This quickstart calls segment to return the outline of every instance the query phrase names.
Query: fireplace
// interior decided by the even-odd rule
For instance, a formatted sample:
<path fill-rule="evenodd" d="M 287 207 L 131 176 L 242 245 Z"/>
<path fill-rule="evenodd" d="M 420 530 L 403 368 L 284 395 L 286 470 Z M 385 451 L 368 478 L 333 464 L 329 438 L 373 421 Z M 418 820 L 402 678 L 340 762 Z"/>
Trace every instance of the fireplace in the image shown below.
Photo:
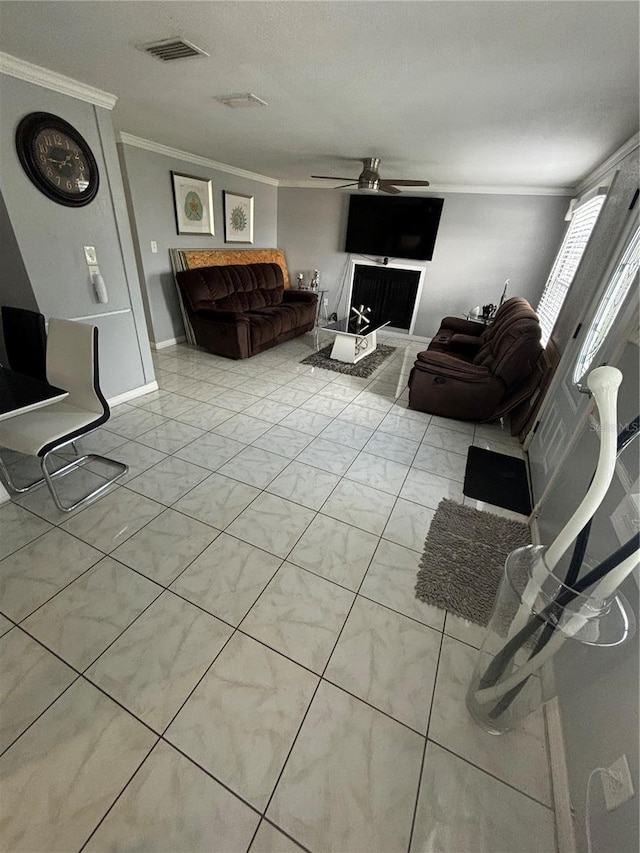
<path fill-rule="evenodd" d="M 352 285 L 350 305 L 358 308 L 362 305 L 371 308 L 371 317 L 380 320 L 390 320 L 390 328 L 411 334 L 420 290 L 422 269 L 373 265 L 357 263 L 353 269 Z"/>

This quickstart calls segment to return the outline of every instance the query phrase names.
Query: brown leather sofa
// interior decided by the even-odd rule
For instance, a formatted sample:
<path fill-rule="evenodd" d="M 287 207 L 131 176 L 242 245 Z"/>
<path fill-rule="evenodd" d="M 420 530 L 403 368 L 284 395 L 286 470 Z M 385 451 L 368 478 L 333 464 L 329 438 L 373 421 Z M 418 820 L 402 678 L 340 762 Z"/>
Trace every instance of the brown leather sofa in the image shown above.
<path fill-rule="evenodd" d="M 419 353 L 409 378 L 409 408 L 450 418 L 479 421 L 490 421 L 501 417 L 535 392 L 534 369 L 542 353 L 540 324 L 537 316 L 525 298 L 515 296 L 500 307 L 492 324 L 487 326 L 447 316 L 426 351 Z"/>
<path fill-rule="evenodd" d="M 311 330 L 315 323 L 317 298 L 316 293 L 296 291 L 285 289 L 282 269 L 276 262 L 203 267 L 177 272 L 176 278 L 186 312 L 192 326 L 197 344 L 212 353 L 234 359 L 246 358 Z"/>

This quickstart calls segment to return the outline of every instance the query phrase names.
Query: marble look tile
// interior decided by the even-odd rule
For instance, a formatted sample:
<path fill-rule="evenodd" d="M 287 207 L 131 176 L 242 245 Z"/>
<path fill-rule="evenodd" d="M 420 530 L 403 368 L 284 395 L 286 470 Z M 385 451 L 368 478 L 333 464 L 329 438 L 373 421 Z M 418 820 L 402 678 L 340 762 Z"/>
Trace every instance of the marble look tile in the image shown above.
<path fill-rule="evenodd" d="M 254 446 L 280 455 L 289 459 L 293 459 L 313 440 L 310 435 L 282 426 L 276 425 L 270 429 L 260 437 L 252 442 Z"/>
<path fill-rule="evenodd" d="M 229 410 L 206 402 L 201 402 L 182 414 L 176 416 L 176 420 L 195 427 L 206 430 L 210 430 L 232 417 L 233 413 Z"/>
<path fill-rule="evenodd" d="M 75 672 L 18 628 L 0 638 L 0 754 L 78 677 Z"/>
<path fill-rule="evenodd" d="M 528 523 L 529 516 L 515 512 L 510 510 L 465 496 L 463 502 L 465 506 L 469 506 L 480 511 L 487 512 L 497 515 L 510 520 L 518 521 L 524 523 Z"/>
<path fill-rule="evenodd" d="M 3 781 L 3 796 L 0 802 L 0 819 L 3 829 L 3 842 L 7 850 L 25 852 L 79 850 L 151 748 L 156 738 L 148 729 L 94 687 L 79 678 L 0 759 L 0 776 Z"/>
<path fill-rule="evenodd" d="M 84 849 L 87 853 L 110 850 L 151 850 L 155 853 L 210 853 L 215 850 L 231 853 L 245 853 L 259 820 L 258 815 L 169 745 L 161 741 L 155 747 L 97 831 Z"/>
<path fill-rule="evenodd" d="M 252 375 L 251 378 L 242 383 L 238 390 L 263 398 L 272 393 L 281 387 L 281 383 L 270 381 L 261 377 L 262 370 L 258 368 L 256 375 Z M 253 405 L 259 406 L 259 403 Z"/>
<path fill-rule="evenodd" d="M 311 394 L 316 394 L 328 385 L 330 380 L 318 378 L 310 375 L 304 375 L 296 378 L 287 385 L 287 388 L 297 389 L 305 391 Z"/>
<path fill-rule="evenodd" d="M 258 489 L 240 482 L 218 474 L 213 474 L 196 487 L 187 495 L 174 505 L 174 509 L 221 530 L 227 527 L 254 499 L 259 493 Z"/>
<path fill-rule="evenodd" d="M 346 522 L 374 534 L 380 535 L 386 524 L 395 501 L 394 496 L 390 494 L 347 479 L 340 481 L 322 508 L 323 514 Z"/>
<path fill-rule="evenodd" d="M 246 409 L 253 404 L 257 403 L 261 398 L 254 395 L 245 393 L 234 388 L 229 388 L 225 391 L 216 397 L 216 405 L 236 412 L 240 412 Z M 233 377 L 236 387 L 242 383 L 242 377 Z M 217 379 L 216 382 L 224 384 L 221 380 Z"/>
<path fill-rule="evenodd" d="M 111 457 L 129 465 L 129 470 L 123 477 L 118 480 L 119 485 L 123 485 L 151 467 L 166 458 L 166 454 L 154 449 L 134 441 L 127 441 L 116 449 Z"/>
<path fill-rule="evenodd" d="M 354 449 L 361 450 L 369 440 L 373 434 L 373 429 L 346 421 L 340 420 L 335 420 L 324 429 L 321 434 L 322 439 L 338 443 Z"/>
<path fill-rule="evenodd" d="M 278 423 L 285 417 L 294 411 L 294 406 L 281 403 L 271 399 L 262 399 L 247 408 L 244 414 L 274 424 Z"/>
<path fill-rule="evenodd" d="M 141 443 L 165 453 L 170 454 L 174 453 L 197 438 L 203 435 L 204 431 L 195 427 L 172 420 L 165 423 L 146 432 L 138 439 Z"/>
<path fill-rule="evenodd" d="M 344 474 L 357 455 L 358 450 L 319 437 L 312 440 L 310 444 L 297 456 L 297 461 L 338 475 Z"/>
<path fill-rule="evenodd" d="M 183 460 L 172 457 L 168 457 L 129 482 L 127 486 L 130 490 L 166 505 L 171 505 L 195 486 L 209 476 L 209 471 L 204 468 Z"/>
<path fill-rule="evenodd" d="M 280 569 L 242 622 L 242 630 L 276 650 L 319 674 L 323 671 L 354 599 L 354 594 L 326 580 L 286 562 Z"/>
<path fill-rule="evenodd" d="M 366 390 L 362 391 L 354 401 L 354 405 L 363 406 L 381 413 L 385 414 L 390 411 L 393 405 L 395 397 L 393 393 L 390 395 L 386 395 L 381 391 L 375 391 L 372 386 L 368 386 Z"/>
<path fill-rule="evenodd" d="M 178 594 L 233 625 L 238 625 L 280 566 L 281 559 L 231 536 L 223 533 L 206 549 L 172 585 L 171 589 Z"/>
<path fill-rule="evenodd" d="M 214 401 L 216 397 L 223 393 L 224 389 L 220 386 L 214 384 L 208 381 L 197 380 L 193 383 L 187 385 L 180 389 L 180 393 L 185 396 L 203 403 L 208 403 Z"/>
<path fill-rule="evenodd" d="M 430 425 L 452 430 L 473 436 L 476 429 L 476 424 L 473 422 L 464 421 L 436 416 L 432 416 Z"/>
<path fill-rule="evenodd" d="M 357 387 L 351 387 L 341 384 L 336 379 L 319 392 L 321 396 L 325 396 L 338 400 L 347 404 L 353 401 L 358 395 L 363 388 Z"/>
<path fill-rule="evenodd" d="M 498 750 L 496 737 L 485 732 L 473 722 L 466 709 L 465 697 L 478 653 L 471 647 L 445 636 L 442 648 L 428 737 L 463 758 L 527 794 L 545 805 L 551 805 L 550 785 L 543 714 L 541 709 L 525 718 L 519 728 L 501 735 Z"/>
<path fill-rule="evenodd" d="M 385 416 L 384 413 L 374 409 L 352 402 L 341 413 L 338 418 L 342 421 L 347 421 L 367 428 L 374 429 L 380 424 Z"/>
<path fill-rule="evenodd" d="M 7 616 L 19 622 L 81 574 L 101 559 L 103 554 L 62 530 L 54 528 L 0 562 L 0 605 Z"/>
<path fill-rule="evenodd" d="M 133 410 L 109 419 L 106 424 L 105 429 L 110 432 L 114 433 L 128 439 L 135 439 L 152 429 L 158 427 L 167 422 L 166 418 L 160 415 L 137 408 Z"/>
<path fill-rule="evenodd" d="M 14 627 L 12 622 L 4 616 L 0 615 L 0 636 L 3 636 Z"/>
<path fill-rule="evenodd" d="M 163 731 L 231 635 L 234 630 L 219 620 L 169 592 L 165 592 L 145 611 L 85 673 L 89 679 L 159 733 Z"/>
<path fill-rule="evenodd" d="M 69 585 L 22 623 L 25 630 L 81 672 L 161 593 L 162 588 L 133 571 L 109 558 L 103 560 Z"/>
<path fill-rule="evenodd" d="M 295 843 L 271 824 L 263 819 L 250 848 L 250 853 L 299 853 L 303 849 Z"/>
<path fill-rule="evenodd" d="M 428 741 L 420 789 L 420 794 L 411 848 L 411 853 L 425 853 L 432 850 L 461 851 L 472 850 L 476 853 L 555 853 L 556 849 L 553 812 L 433 743 Z"/>
<path fill-rule="evenodd" d="M 409 470 L 409 466 L 367 453 L 362 451 L 345 474 L 346 478 L 395 495 L 399 494 Z"/>
<path fill-rule="evenodd" d="M 320 434 L 332 421 L 331 417 L 304 409 L 300 408 L 295 410 L 284 418 L 280 423 L 282 425 L 310 435 L 316 436 Z"/>
<path fill-rule="evenodd" d="M 413 462 L 413 467 L 446 478 L 456 480 L 461 483 L 464 481 L 466 466 L 466 455 L 451 452 L 423 443 L 420 447 Z"/>
<path fill-rule="evenodd" d="M 346 402 L 338 400 L 318 394 L 311 397 L 300 407 L 329 417 L 335 417 L 340 414 L 348 404 Z"/>
<path fill-rule="evenodd" d="M 261 436 L 271 428 L 270 422 L 249 416 L 248 414 L 242 413 L 231 417 L 223 423 L 214 428 L 214 432 L 219 435 L 228 437 L 234 440 L 246 443 L 250 443 Z"/>
<path fill-rule="evenodd" d="M 264 809 L 272 791 L 317 683 L 318 677 L 246 636 L 236 633 L 212 666 L 167 731 L 166 738 L 257 808 Z"/>
<path fill-rule="evenodd" d="M 154 400 L 145 402 L 143 408 L 148 411 L 162 415 L 167 418 L 173 418 L 193 408 L 196 404 L 193 399 L 174 393 L 166 393 Z"/>
<path fill-rule="evenodd" d="M 473 443 L 473 434 L 467 433 L 452 429 L 448 429 L 434 424 L 430 424 L 427 429 L 422 442 L 431 446 L 466 456 L 467 455 L 469 446 Z"/>
<path fill-rule="evenodd" d="M 262 493 L 229 525 L 228 532 L 242 540 L 265 550 L 277 556 L 286 557 L 313 518 L 314 512 L 274 495 Z"/>
<path fill-rule="evenodd" d="M 192 562 L 218 535 L 218 531 L 210 526 L 171 509 L 167 509 L 147 525 L 111 553 L 114 558 L 164 586 L 170 584 L 182 570 Z"/>
<path fill-rule="evenodd" d="M 415 597 L 415 589 L 421 554 L 382 539 L 377 549 L 360 590 L 360 594 L 429 626 L 441 632 L 444 624 L 445 611 L 424 603 Z"/>
<path fill-rule="evenodd" d="M 210 431 L 175 453 L 176 457 L 208 469 L 212 471 L 216 470 L 223 464 L 231 459 L 245 447 L 244 443 Z"/>
<path fill-rule="evenodd" d="M 111 456 L 116 449 L 120 447 L 126 442 L 125 438 L 103 428 L 98 428 L 97 430 L 77 440 L 76 445 L 80 453 L 93 453 Z"/>
<path fill-rule="evenodd" d="M 314 392 L 301 390 L 293 387 L 288 384 L 279 388 L 267 396 L 269 400 L 291 406 L 295 408 L 307 401 L 311 397 Z"/>
<path fill-rule="evenodd" d="M 398 499 L 394 507 L 388 522 L 383 532 L 383 538 L 421 553 L 424 549 L 425 541 L 435 510 L 420 505 L 403 499 Z"/>
<path fill-rule="evenodd" d="M 401 498 L 426 506 L 433 509 L 437 509 L 439 502 L 444 498 L 455 500 L 461 503 L 463 499 L 462 484 L 458 481 L 442 477 L 413 467 L 408 474 L 400 494 Z"/>
<path fill-rule="evenodd" d="M 325 673 L 325 678 L 414 729 L 422 734 L 426 732 L 442 634 L 382 606 L 358 596 Z"/>
<path fill-rule="evenodd" d="M 478 649 L 480 648 L 484 640 L 487 628 L 467 620 L 455 614 L 448 611 L 446 615 L 444 633 L 451 637 L 461 641 Z"/>
<path fill-rule="evenodd" d="M 378 537 L 338 520 L 319 514 L 309 526 L 289 556 L 291 562 L 357 592 L 378 543 Z"/>
<path fill-rule="evenodd" d="M 308 508 L 318 510 L 325 501 L 339 481 L 339 476 L 295 461 L 289 464 L 267 487 L 266 491 L 292 501 Z"/>
<path fill-rule="evenodd" d="M 418 442 L 422 440 L 428 424 L 400 414 L 401 411 L 406 411 L 394 406 L 391 412 L 385 416 L 383 420 L 378 427 L 381 432 L 385 432 L 403 438 Z"/>
<path fill-rule="evenodd" d="M 123 488 L 119 488 L 81 511 L 61 524 L 62 528 L 105 553 L 109 553 L 159 514 L 164 508 L 161 504 Z"/>
<path fill-rule="evenodd" d="M 419 446 L 418 442 L 407 439 L 377 430 L 364 447 L 365 452 L 371 454 L 396 462 L 406 465 L 411 465 Z"/>
<path fill-rule="evenodd" d="M 408 846 L 424 741 L 421 736 L 324 681 L 318 689 L 267 812 L 267 816 L 308 849 L 328 853 L 343 853 L 347 851 L 405 851 Z"/>
<path fill-rule="evenodd" d="M 0 538 L 0 559 L 14 552 L 51 529 L 52 525 L 36 515 L 10 501 L 0 504 L 0 529 L 2 534 Z"/>
<path fill-rule="evenodd" d="M 254 446 L 249 446 L 238 453 L 233 459 L 221 466 L 218 473 L 264 490 L 288 464 L 288 459 L 282 456 Z"/>
<path fill-rule="evenodd" d="M 191 387 L 191 381 L 183 376 L 163 369 L 164 370 L 156 370 L 156 379 L 160 388 L 161 389 L 166 392 L 182 392 L 185 387 Z"/>
<path fill-rule="evenodd" d="M 511 435 L 508 426 L 498 422 L 493 423 L 477 424 L 475 430 L 475 437 L 481 439 L 486 439 L 495 442 L 512 445 L 516 447 L 520 447 L 519 439 L 517 435 Z"/>

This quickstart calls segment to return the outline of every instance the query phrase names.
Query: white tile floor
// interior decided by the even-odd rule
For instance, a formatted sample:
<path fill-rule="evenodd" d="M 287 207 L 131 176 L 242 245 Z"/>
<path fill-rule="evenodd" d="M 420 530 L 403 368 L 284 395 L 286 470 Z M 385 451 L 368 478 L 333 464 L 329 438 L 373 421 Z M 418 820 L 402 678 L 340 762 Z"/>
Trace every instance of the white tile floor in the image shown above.
<path fill-rule="evenodd" d="M 543 719 L 535 714 L 520 731 L 495 739 L 475 727 L 466 715 L 464 695 L 481 630 L 414 598 L 415 575 L 428 526 L 443 495 L 461 500 L 466 450 L 471 443 L 518 455 L 519 445 L 502 429 L 432 418 L 406 409 L 405 380 L 420 345 L 389 339 L 399 349 L 368 381 L 311 368 L 299 363 L 314 348 L 311 334 L 243 362 L 229 361 L 180 345 L 155 356 L 161 390 L 121 406 L 89 443 L 132 466 L 126 480 L 93 505 L 64 517 L 43 490 L 0 507 L 0 773 L 3 789 L 0 805 L 5 849 L 13 851 L 131 851 L 291 853 L 302 848 L 315 853 L 507 853 L 556 851 Z M 10 460 L 16 476 L 29 476 L 29 464 L 14 455 Z"/>

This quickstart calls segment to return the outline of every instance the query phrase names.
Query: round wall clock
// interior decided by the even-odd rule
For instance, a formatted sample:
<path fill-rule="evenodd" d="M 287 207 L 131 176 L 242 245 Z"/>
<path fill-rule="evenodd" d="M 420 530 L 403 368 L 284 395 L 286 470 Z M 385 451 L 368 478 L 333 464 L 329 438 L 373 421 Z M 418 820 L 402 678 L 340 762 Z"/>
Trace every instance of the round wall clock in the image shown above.
<path fill-rule="evenodd" d="M 73 207 L 85 206 L 95 198 L 99 184 L 99 175 L 96 161 L 88 144 L 76 129 L 66 121 L 50 113 L 36 112 L 26 116 L 20 121 L 16 133 L 16 148 L 22 166 L 33 183 L 48 197 L 60 204 Z"/>

